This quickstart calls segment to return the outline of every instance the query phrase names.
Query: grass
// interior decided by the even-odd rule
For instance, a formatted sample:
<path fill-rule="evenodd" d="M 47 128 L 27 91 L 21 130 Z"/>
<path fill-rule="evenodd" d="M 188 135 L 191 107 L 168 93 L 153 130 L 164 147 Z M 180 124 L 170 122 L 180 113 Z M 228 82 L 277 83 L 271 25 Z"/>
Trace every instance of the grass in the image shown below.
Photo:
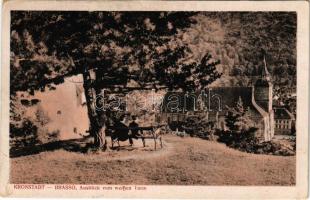
<path fill-rule="evenodd" d="M 33 155 L 11 158 L 11 183 L 21 183 L 70 184 L 150 184 L 181 185 L 284 185 L 295 185 L 295 156 L 287 156 L 289 157 L 266 155 L 258 155 L 241 152 L 230 148 L 220 143 L 207 141 L 197 138 L 183 138 L 168 135 L 164 137 L 164 148 L 156 151 L 152 147 L 152 141 L 147 141 L 148 147 L 143 149 L 140 141 L 135 141 L 135 148 L 125 146 L 122 150 L 97 153 L 84 154 L 62 150 L 57 150 L 45 152 Z M 128 145 L 128 143 L 124 143 L 121 145 Z"/>

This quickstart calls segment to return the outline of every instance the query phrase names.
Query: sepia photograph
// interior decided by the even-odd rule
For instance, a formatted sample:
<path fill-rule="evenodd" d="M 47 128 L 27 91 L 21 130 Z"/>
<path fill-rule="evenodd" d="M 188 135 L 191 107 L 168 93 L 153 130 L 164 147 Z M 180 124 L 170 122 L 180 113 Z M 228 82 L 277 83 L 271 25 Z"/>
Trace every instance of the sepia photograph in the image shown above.
<path fill-rule="evenodd" d="M 22 10 L 10 10 L 9 50 L 9 131 L 8 135 L 9 149 L 8 184 L 13 184 L 15 190 L 42 189 L 51 184 L 55 190 L 107 190 L 114 185 L 120 186 L 117 190 L 138 190 L 147 190 L 147 186 L 282 186 L 295 187 L 297 182 L 297 139 L 308 133 L 297 127 L 300 112 L 297 112 L 297 25 L 297 11 L 157 11 L 141 10 L 137 11 L 75 10 Z"/>

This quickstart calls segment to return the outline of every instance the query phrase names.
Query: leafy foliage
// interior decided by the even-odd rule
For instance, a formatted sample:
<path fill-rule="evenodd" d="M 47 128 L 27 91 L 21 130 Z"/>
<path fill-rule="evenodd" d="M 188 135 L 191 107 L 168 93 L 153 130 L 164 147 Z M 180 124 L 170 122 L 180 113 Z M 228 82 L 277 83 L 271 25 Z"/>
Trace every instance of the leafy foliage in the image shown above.
<path fill-rule="evenodd" d="M 198 13 L 192 12 L 67 12 L 13 11 L 11 18 L 11 95 L 18 91 L 27 91 L 32 94 L 39 89 L 44 91 L 46 87 L 53 89 L 55 84 L 63 83 L 65 77 L 77 74 L 83 74 L 85 92 L 90 123 L 90 134 L 95 136 L 95 145 L 100 146 L 104 138 L 99 128 L 105 123 L 106 113 L 95 110 L 95 97 L 101 89 L 108 88 L 120 93 L 132 85 L 138 85 L 133 89 L 139 89 L 164 87 L 170 89 L 186 89 L 193 90 L 198 87 L 203 87 L 220 77 L 215 67 L 219 62 L 210 60 L 211 56 L 207 54 L 200 62 L 180 62 L 191 50 L 183 44 L 175 45 L 174 39 L 178 33 L 188 28 L 196 22 L 192 17 Z"/>
<path fill-rule="evenodd" d="M 192 136 L 199 137 L 205 139 L 213 139 L 213 138 L 215 131 L 214 122 L 211 122 L 204 117 L 206 116 L 200 116 L 199 115 L 195 116 L 187 117 L 183 124 L 182 123 L 182 128 L 184 129 L 186 133 L 190 134 Z"/>
<path fill-rule="evenodd" d="M 39 143 L 38 136 L 38 131 L 37 133 L 38 128 L 28 119 L 27 119 L 20 124 L 10 124 L 10 146 L 13 147 L 20 147 L 33 146 Z"/>
<path fill-rule="evenodd" d="M 62 83 L 64 77 L 85 72 L 85 70 L 93 69 L 97 70 L 96 84 L 105 87 L 120 85 L 124 87 L 132 80 L 138 83 L 140 87 L 164 85 L 170 88 L 179 88 L 186 89 L 190 86 L 197 86 L 198 77 L 201 85 L 205 86 L 220 76 L 214 67 L 218 62 L 210 61 L 210 55 L 206 55 L 199 63 L 193 62 L 185 65 L 178 61 L 190 50 L 185 45 L 174 46 L 172 41 L 177 33 L 189 27 L 196 22 L 192 16 L 198 14 L 194 12 L 62 12 L 16 11 L 12 13 L 11 31 L 11 92 L 40 89 L 44 90 L 45 86 Z"/>
<path fill-rule="evenodd" d="M 227 130 L 223 130 L 223 131 L 219 133 L 219 141 L 224 143 L 231 147 L 236 148 L 250 152 L 252 152 L 255 145 L 259 142 L 255 135 L 257 129 L 254 124 L 252 120 L 250 118 L 246 109 L 244 109 L 243 104 L 241 97 L 239 97 L 239 99 L 234 108 L 230 108 L 227 115 L 225 119 Z"/>
<path fill-rule="evenodd" d="M 237 133 L 243 131 L 241 130 L 246 130 L 254 126 L 254 124 L 249 115 L 248 111 L 245 108 L 244 110 L 243 103 L 241 97 L 239 97 L 239 99 L 234 108 L 230 108 L 226 117 L 225 120 L 226 125 L 231 132 L 233 133 Z"/>
<path fill-rule="evenodd" d="M 280 143 L 275 141 L 261 142 L 259 140 L 256 136 L 256 131 L 258 130 L 252 120 L 248 117 L 247 112 L 243 107 L 242 99 L 240 97 L 234 108 L 231 108 L 227 115 L 225 120 L 228 130 L 225 130 L 217 132 L 219 136 L 218 141 L 225 143 L 227 146 L 243 151 L 251 153 L 266 154 L 283 155 L 287 156 L 288 155 L 294 155 L 295 153 L 293 149 L 290 145 L 284 145 Z"/>
<path fill-rule="evenodd" d="M 275 104 L 283 105 L 293 113 L 295 113 L 296 107 L 296 99 L 289 96 L 293 93 L 296 93 L 296 43 L 297 21 L 297 14 L 294 12 L 227 12 L 223 13 L 206 13 L 205 15 L 214 20 L 214 24 L 219 27 L 224 34 L 220 41 L 212 41 L 216 44 L 212 47 L 217 50 L 212 55 L 221 61 L 224 72 L 226 78 L 221 80 L 221 84 L 245 86 L 253 84 L 257 76 L 261 75 L 260 67 L 263 65 L 262 60 L 262 55 L 259 49 L 264 49 L 268 68 L 272 75 L 272 81 L 274 85 L 274 90 Z"/>
<path fill-rule="evenodd" d="M 229 57 L 234 58 L 234 62 L 232 66 L 240 66 L 243 74 L 248 69 L 262 64 L 261 54 L 260 49 L 264 49 L 267 53 L 266 59 L 271 69 L 286 64 L 296 66 L 296 28 L 297 26 L 296 13 L 292 12 L 228 12 L 226 13 L 206 13 L 207 16 L 218 19 L 226 33 L 224 43 L 228 58 Z M 257 76 L 261 72 L 257 71 Z M 235 54 L 230 55 L 233 51 Z"/>

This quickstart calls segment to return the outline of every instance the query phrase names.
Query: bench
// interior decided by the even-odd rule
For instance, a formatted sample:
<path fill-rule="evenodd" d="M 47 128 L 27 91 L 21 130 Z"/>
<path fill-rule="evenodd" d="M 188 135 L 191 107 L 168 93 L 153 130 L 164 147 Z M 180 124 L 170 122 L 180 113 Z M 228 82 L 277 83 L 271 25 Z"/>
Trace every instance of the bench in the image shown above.
<path fill-rule="evenodd" d="M 163 147 L 161 135 L 160 135 L 157 133 L 159 129 L 156 127 L 151 126 L 145 127 L 121 127 L 107 126 L 108 130 L 121 131 L 127 131 L 131 133 L 127 133 L 129 134 L 133 134 L 131 132 L 134 131 L 138 131 L 138 133 L 136 136 L 137 138 L 141 138 L 141 139 L 143 143 L 143 147 L 145 147 L 145 139 L 153 139 L 154 141 L 154 149 L 157 150 L 157 141 L 158 139 L 160 143 L 159 143 L 161 148 Z M 112 137 L 111 136 L 112 144 L 112 148 L 115 142 L 120 142 L 117 140 L 113 141 Z M 145 132 L 149 133 L 151 134 L 145 134 Z"/>

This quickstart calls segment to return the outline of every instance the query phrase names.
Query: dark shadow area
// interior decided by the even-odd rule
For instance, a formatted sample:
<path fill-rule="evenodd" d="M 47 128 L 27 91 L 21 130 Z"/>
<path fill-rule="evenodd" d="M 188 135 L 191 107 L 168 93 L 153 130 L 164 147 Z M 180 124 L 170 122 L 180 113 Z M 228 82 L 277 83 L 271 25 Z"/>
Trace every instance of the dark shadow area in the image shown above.
<path fill-rule="evenodd" d="M 18 148 L 20 147 L 11 147 L 10 150 L 10 158 L 12 158 L 30 155 L 37 154 L 47 151 L 52 151 L 62 149 L 73 152 L 86 153 L 88 150 L 90 145 L 87 141 L 88 137 L 84 137 L 86 138 L 74 139 L 66 140 L 51 142 L 32 146 L 24 147 Z"/>
<path fill-rule="evenodd" d="M 84 138 L 56 141 L 47 143 L 28 146 L 20 147 L 11 147 L 10 150 L 10 158 L 14 158 L 18 157 L 31 155 L 38 154 L 42 152 L 53 151 L 62 149 L 71 152 L 83 153 L 87 153 L 92 150 L 91 143 L 91 137 L 84 137 Z M 109 145 L 109 149 L 115 151 L 132 151 L 138 148 L 140 148 L 139 147 L 127 145 L 123 145 L 119 146 L 117 145 L 113 147 Z M 148 146 L 147 144 L 146 147 Z"/>
<path fill-rule="evenodd" d="M 127 151 L 132 151 L 136 149 L 135 147 L 127 146 L 113 146 L 115 147 L 110 147 L 111 150 L 122 151 L 120 150 Z"/>

